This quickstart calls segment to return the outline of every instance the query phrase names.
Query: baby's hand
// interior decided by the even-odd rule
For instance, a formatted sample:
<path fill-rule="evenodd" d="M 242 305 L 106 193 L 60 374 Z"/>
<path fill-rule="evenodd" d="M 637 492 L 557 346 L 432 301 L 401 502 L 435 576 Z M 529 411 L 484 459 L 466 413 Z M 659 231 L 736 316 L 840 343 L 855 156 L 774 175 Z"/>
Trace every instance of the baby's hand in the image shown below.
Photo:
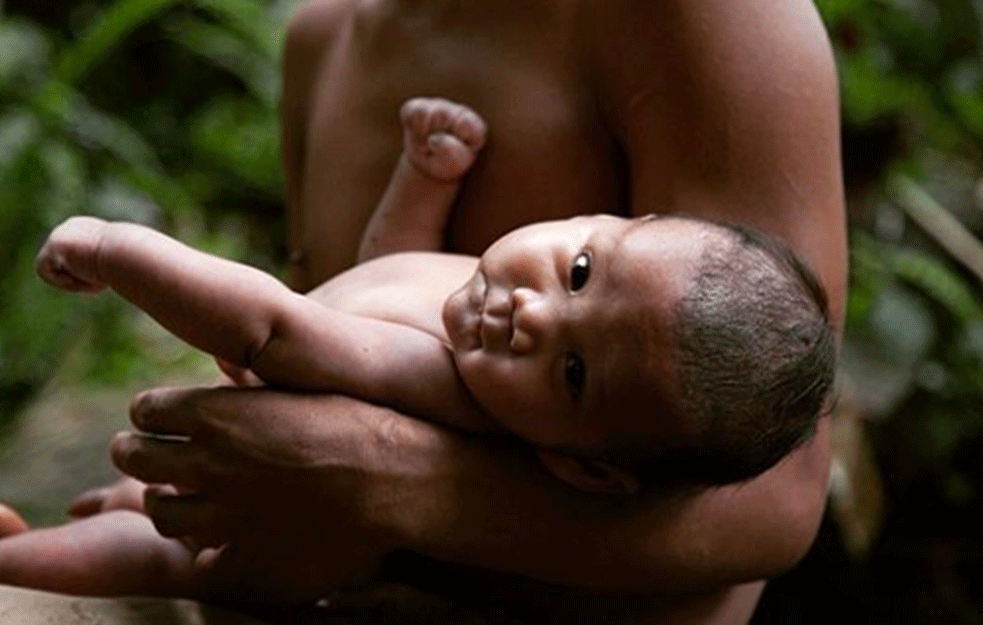
<path fill-rule="evenodd" d="M 107 222 L 93 217 L 73 217 L 64 222 L 52 232 L 38 254 L 36 261 L 37 272 L 46 282 L 66 290 L 86 292 L 97 292 L 106 286 L 99 278 L 96 264 L 98 250 Z"/>
<path fill-rule="evenodd" d="M 486 125 L 479 115 L 466 106 L 438 98 L 414 98 L 406 102 L 401 108 L 400 115 L 404 131 L 404 151 L 413 165 L 424 174 L 443 182 L 453 182 L 461 178 L 473 163 L 478 152 L 485 143 Z"/>

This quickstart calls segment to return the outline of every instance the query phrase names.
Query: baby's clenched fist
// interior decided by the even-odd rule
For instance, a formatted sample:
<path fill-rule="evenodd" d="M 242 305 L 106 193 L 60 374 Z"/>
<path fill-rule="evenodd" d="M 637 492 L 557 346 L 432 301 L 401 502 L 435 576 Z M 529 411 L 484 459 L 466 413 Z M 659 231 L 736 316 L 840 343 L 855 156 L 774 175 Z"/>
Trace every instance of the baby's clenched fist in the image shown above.
<path fill-rule="evenodd" d="M 36 261 L 36 269 L 41 278 L 54 286 L 71 291 L 96 292 L 106 287 L 105 283 L 99 278 L 98 267 L 98 250 L 108 222 L 92 217 L 72 217 L 53 230 L 39 252 Z"/>

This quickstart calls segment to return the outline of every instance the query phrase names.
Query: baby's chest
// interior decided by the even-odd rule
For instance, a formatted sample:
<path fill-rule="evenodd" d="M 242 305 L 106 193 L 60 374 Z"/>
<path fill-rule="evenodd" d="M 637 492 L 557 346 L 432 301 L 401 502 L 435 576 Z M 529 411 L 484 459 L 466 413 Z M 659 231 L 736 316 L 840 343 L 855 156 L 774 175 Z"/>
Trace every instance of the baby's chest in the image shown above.
<path fill-rule="evenodd" d="M 378 258 L 358 265 L 326 281 L 310 292 L 308 296 L 325 306 L 356 315 L 390 322 L 412 327 L 446 341 L 446 335 L 441 318 L 443 305 L 448 296 L 470 278 L 478 261 L 472 257 L 426 253 L 403 253 Z"/>

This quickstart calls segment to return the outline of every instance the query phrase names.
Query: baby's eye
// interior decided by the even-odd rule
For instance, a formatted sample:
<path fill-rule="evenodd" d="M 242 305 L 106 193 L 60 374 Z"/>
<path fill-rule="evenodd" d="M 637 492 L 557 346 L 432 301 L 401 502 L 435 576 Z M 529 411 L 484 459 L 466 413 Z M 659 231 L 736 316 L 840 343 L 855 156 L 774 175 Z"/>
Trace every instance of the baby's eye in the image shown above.
<path fill-rule="evenodd" d="M 586 377 L 586 368 L 582 358 L 578 354 L 572 353 L 568 353 L 564 359 L 564 378 L 571 396 L 575 401 L 579 399 L 584 389 Z"/>
<path fill-rule="evenodd" d="M 570 287 L 570 292 L 576 292 L 582 289 L 585 285 L 590 277 L 591 261 L 589 254 L 585 252 L 581 252 L 575 257 L 571 266 Z"/>

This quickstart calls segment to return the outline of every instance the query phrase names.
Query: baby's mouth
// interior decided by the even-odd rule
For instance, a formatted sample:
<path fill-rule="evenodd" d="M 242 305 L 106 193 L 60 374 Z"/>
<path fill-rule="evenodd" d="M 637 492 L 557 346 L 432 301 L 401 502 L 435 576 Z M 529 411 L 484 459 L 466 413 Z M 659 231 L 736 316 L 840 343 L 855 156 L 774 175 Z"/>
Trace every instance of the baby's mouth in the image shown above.
<path fill-rule="evenodd" d="M 468 305 L 474 320 L 473 335 L 479 349 L 484 347 L 485 343 L 484 330 L 484 316 L 488 294 L 488 282 L 484 273 L 479 269 L 475 274 L 468 292 Z"/>
<path fill-rule="evenodd" d="M 483 349 L 507 350 L 512 336 L 512 304 L 510 290 L 490 289 L 486 285 L 479 321 L 478 332 Z"/>

